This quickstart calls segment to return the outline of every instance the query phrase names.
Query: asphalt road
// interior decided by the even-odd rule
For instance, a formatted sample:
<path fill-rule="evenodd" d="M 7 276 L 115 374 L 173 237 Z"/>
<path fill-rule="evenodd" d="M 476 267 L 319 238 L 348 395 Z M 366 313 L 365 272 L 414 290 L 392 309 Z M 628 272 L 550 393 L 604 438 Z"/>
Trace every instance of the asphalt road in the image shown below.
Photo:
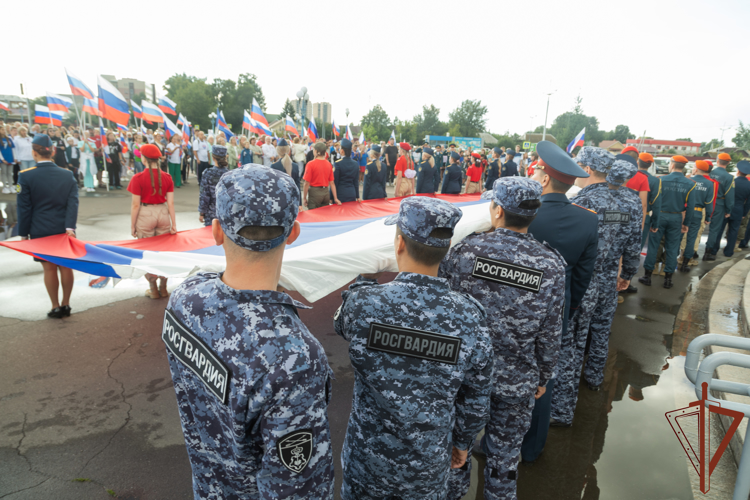
<path fill-rule="evenodd" d="M 125 499 L 192 499 L 190 472 L 163 343 L 159 334 L 166 301 L 143 298 L 144 283 L 121 283 L 116 288 L 88 289 L 85 275 L 77 276 L 72 316 L 59 321 L 43 318 L 49 306 L 41 281 L 41 268 L 28 257 L 0 248 L 0 356 L 0 498 L 13 499 Z M 675 288 L 643 287 L 619 306 L 613 327 L 604 391 L 592 392 L 583 386 L 573 428 L 551 430 L 547 448 L 535 465 L 520 465 L 519 499 L 650 498 L 693 499 L 685 457 L 663 414 L 675 408 L 677 397 L 687 392 L 679 349 L 672 349 L 673 322 L 688 285 L 712 266 L 703 263 L 689 275 L 675 274 Z M 335 456 L 337 491 L 340 484 L 340 453 L 351 405 L 353 374 L 348 358 L 347 343 L 333 333 L 332 315 L 340 303 L 338 291 L 313 304 L 314 309 L 300 312 L 302 318 L 325 349 L 336 377 L 329 412 Z M 89 241 L 127 238 L 129 198 L 122 192 L 82 194 L 78 236 Z M 177 191 L 178 228 L 197 227 L 197 190 L 194 183 Z M 1 195 L 0 203 L 12 203 L 12 195 Z"/>

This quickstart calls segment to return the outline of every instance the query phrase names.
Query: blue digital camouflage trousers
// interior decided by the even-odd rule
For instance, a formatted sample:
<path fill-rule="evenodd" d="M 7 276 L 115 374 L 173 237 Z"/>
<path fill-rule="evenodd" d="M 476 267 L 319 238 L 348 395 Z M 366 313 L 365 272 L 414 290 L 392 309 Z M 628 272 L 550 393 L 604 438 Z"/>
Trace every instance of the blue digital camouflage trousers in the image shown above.
<path fill-rule="evenodd" d="M 532 395 L 514 400 L 502 399 L 493 395 L 491 402 L 490 420 L 485 429 L 481 444 L 487 458 L 484 473 L 484 499 L 489 500 L 517 500 L 517 471 L 522 440 L 529 428 L 535 399 Z M 469 491 L 471 475 L 471 448 L 466 465 L 460 469 L 451 469 L 448 500 L 460 500 Z"/>
<path fill-rule="evenodd" d="M 603 273 L 598 276 L 598 297 L 595 309 L 590 323 L 589 332 L 590 340 L 588 356 L 584 370 L 584 377 L 591 386 L 600 386 L 603 381 L 605 366 L 608 355 L 608 348 L 612 322 L 617 306 L 617 281 L 619 262 L 614 262 L 609 269 L 605 269 Z"/>
<path fill-rule="evenodd" d="M 574 311 L 571 315 L 568 327 L 568 333 L 562 339 L 555 386 L 552 392 L 551 407 L 551 417 L 560 422 L 567 424 L 572 424 L 575 409 L 577 402 L 579 385 L 583 364 L 586 346 L 592 320 L 599 298 L 598 289 L 599 291 L 598 275 L 594 275 L 591 281 L 578 310 Z"/>

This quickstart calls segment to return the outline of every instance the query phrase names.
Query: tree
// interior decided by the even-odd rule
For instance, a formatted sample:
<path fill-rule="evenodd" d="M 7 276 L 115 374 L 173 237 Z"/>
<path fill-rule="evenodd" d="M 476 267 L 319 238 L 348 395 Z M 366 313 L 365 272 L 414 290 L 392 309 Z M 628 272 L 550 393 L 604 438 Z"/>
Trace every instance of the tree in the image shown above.
<path fill-rule="evenodd" d="M 618 141 L 624 145 L 628 139 L 634 139 L 635 135 L 630 133 L 629 127 L 625 125 L 617 125 L 611 135 L 610 140 L 614 140 Z"/>
<path fill-rule="evenodd" d="M 424 104 L 422 113 L 415 116 L 414 115 L 413 122 L 416 126 L 416 134 L 420 140 L 427 135 L 444 135 L 448 130 L 448 125 L 438 119 L 440 110 L 433 105 L 428 106 Z"/>
<path fill-rule="evenodd" d="M 693 142 L 691 138 L 680 138 L 676 139 L 676 141 L 680 141 Z"/>
<path fill-rule="evenodd" d="M 705 154 L 708 151 L 715 149 L 724 147 L 725 145 L 723 140 L 715 139 L 709 140 L 711 141 L 701 143 L 700 150 L 701 154 Z"/>
<path fill-rule="evenodd" d="M 736 135 L 732 140 L 736 147 L 744 149 L 750 149 L 750 126 L 745 126 L 740 119 Z"/>
<path fill-rule="evenodd" d="M 167 97 L 174 101 L 178 92 L 188 86 L 200 80 L 196 77 L 187 75 L 183 73 L 181 74 L 176 74 L 167 79 L 164 84 L 163 89 L 167 91 Z M 145 98 L 145 93 L 141 99 Z M 137 103 L 140 104 L 140 99 Z"/>
<path fill-rule="evenodd" d="M 373 107 L 361 120 L 361 125 L 365 131 L 366 137 L 373 141 L 387 140 L 391 133 L 391 121 L 384 109 L 378 104 Z M 373 128 L 366 128 L 369 124 Z"/>
<path fill-rule="evenodd" d="M 173 100 L 177 103 L 177 111 L 182 114 L 192 122 L 190 123 L 199 125 L 201 129 L 207 130 L 212 126 L 208 115 L 215 110 L 215 101 L 213 96 L 211 87 L 203 80 L 198 80 L 189 85 L 185 86 L 179 89 L 175 95 Z"/>
<path fill-rule="evenodd" d="M 477 137 L 479 133 L 484 131 L 486 126 L 486 121 L 487 107 L 482 105 L 480 100 L 464 100 L 459 107 L 449 114 L 449 122 L 450 132 L 452 136 Z"/>
<path fill-rule="evenodd" d="M 286 99 L 281 114 L 280 113 L 280 118 L 287 118 L 285 117 L 290 116 L 293 118 L 295 114 L 295 108 L 293 104 L 291 103 L 289 99 Z"/>

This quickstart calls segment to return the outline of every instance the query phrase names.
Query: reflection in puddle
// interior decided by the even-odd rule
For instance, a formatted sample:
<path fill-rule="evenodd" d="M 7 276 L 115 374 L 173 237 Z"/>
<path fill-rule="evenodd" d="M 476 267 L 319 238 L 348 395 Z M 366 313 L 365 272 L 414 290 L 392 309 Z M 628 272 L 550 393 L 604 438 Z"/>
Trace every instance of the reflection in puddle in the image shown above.
<path fill-rule="evenodd" d="M 654 322 L 655 320 L 638 315 L 626 315 L 627 318 L 637 320 L 635 321 L 648 322 Z"/>

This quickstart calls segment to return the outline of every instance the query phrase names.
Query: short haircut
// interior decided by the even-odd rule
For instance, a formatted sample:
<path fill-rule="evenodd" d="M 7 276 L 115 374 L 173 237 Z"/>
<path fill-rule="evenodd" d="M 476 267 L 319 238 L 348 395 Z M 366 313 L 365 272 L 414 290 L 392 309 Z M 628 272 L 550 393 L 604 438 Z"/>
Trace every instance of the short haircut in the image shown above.
<path fill-rule="evenodd" d="M 606 179 L 607 173 L 603 172 L 600 172 L 589 167 L 591 171 L 590 176 L 594 178 L 595 179 Z"/>
<path fill-rule="evenodd" d="M 641 169 L 649 169 L 652 164 L 652 162 L 646 162 L 640 159 L 637 160 L 638 164 L 638 168 Z"/>
<path fill-rule="evenodd" d="M 282 235 L 284 231 L 283 226 L 245 226 L 236 233 L 247 239 L 254 241 L 266 241 L 274 239 Z"/>
<path fill-rule="evenodd" d="M 397 235 L 401 235 L 404 240 L 407 253 L 413 259 L 422 265 L 431 266 L 439 264 L 443 259 L 449 250 L 450 246 L 442 247 L 429 246 L 415 241 L 406 236 L 397 226 Z M 430 237 L 445 239 L 450 239 L 453 235 L 453 230 L 448 228 L 436 228 L 430 233 Z"/>
<path fill-rule="evenodd" d="M 529 216 L 516 214 L 504 209 L 505 221 L 505 226 L 510 228 L 521 229 L 525 229 L 532 223 L 536 216 L 536 214 Z M 519 205 L 519 208 L 527 210 L 535 210 L 542 206 L 541 200 L 537 199 L 523 200 Z M 493 210 L 497 208 L 497 204 L 493 199 L 492 206 Z"/>
<path fill-rule="evenodd" d="M 550 176 L 550 184 L 553 192 L 558 193 L 566 193 L 573 185 L 562 182 Z"/>
<path fill-rule="evenodd" d="M 679 170 L 683 170 L 686 164 L 681 162 L 672 161 L 673 167 Z"/>
<path fill-rule="evenodd" d="M 49 147 L 45 147 L 39 144 L 33 144 L 32 146 L 32 150 L 37 153 L 37 154 L 43 158 L 51 158 L 51 157 L 53 153 L 53 148 Z"/>
<path fill-rule="evenodd" d="M 729 165 L 730 161 L 726 160 L 718 160 L 718 162 L 717 162 L 719 166 L 725 166 Z"/>
<path fill-rule="evenodd" d="M 325 144 L 321 142 L 317 142 L 314 146 L 314 149 L 317 154 L 325 153 L 327 148 Z"/>

